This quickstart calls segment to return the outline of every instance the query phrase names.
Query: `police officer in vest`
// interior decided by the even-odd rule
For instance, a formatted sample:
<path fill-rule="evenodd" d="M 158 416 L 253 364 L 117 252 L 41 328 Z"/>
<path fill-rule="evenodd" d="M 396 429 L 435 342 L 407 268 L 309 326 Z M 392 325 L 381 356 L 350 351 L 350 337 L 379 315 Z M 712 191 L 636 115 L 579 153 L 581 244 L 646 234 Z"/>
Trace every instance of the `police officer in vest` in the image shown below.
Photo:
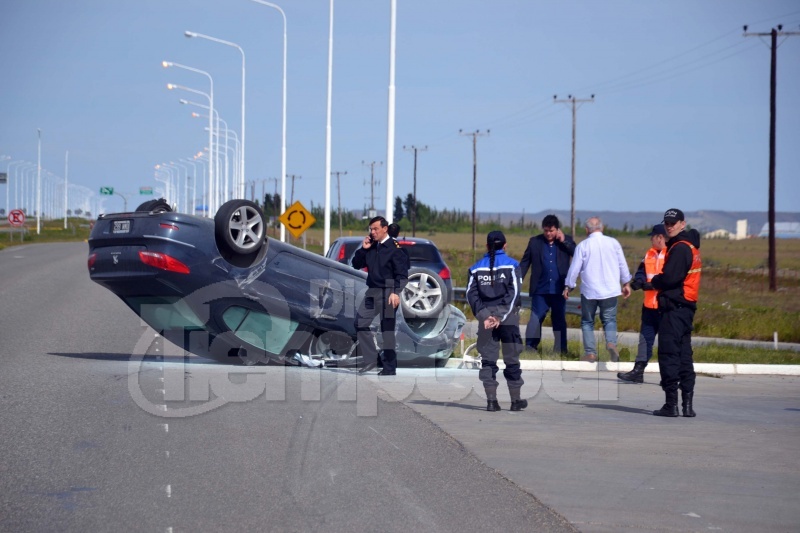
<path fill-rule="evenodd" d="M 653 277 L 651 283 L 658 292 L 658 308 L 661 315 L 659 334 L 659 352 L 658 357 L 662 388 L 665 393 L 665 403 L 662 408 L 653 412 L 655 416 L 678 417 L 678 388 L 682 394 L 682 414 L 686 417 L 694 417 L 693 402 L 695 375 L 692 356 L 691 338 L 692 324 L 697 305 L 701 273 L 700 236 L 696 229 L 685 231 L 686 224 L 683 212 L 678 209 L 668 209 L 664 215 L 664 223 L 668 238 L 667 251 L 662 273 Z"/>
<path fill-rule="evenodd" d="M 652 356 L 652 351 L 656 336 L 659 330 L 660 316 L 658 311 L 657 292 L 652 285 L 652 280 L 654 276 L 661 273 L 666 255 L 666 230 L 664 224 L 656 224 L 649 234 L 651 242 L 651 248 L 647 251 L 634 276 L 631 286 L 633 290 L 644 289 L 644 297 L 642 309 L 639 341 L 637 354 L 633 370 L 626 373 L 617 373 L 618 378 L 624 381 L 636 383 L 643 383 L 643 375 L 646 367 Z"/>
<path fill-rule="evenodd" d="M 389 224 L 384 217 L 378 216 L 371 219 L 369 225 L 369 234 L 355 253 L 351 263 L 353 267 L 359 269 L 367 266 L 367 290 L 363 300 L 357 311 L 356 322 L 358 353 L 363 359 L 358 373 L 364 373 L 376 368 L 378 355 L 370 328 L 373 318 L 379 315 L 383 342 L 383 370 L 378 374 L 384 376 L 396 374 L 396 357 L 395 322 L 396 310 L 400 302 L 400 295 L 407 284 L 409 267 L 408 256 L 395 239 L 389 236 Z"/>
<path fill-rule="evenodd" d="M 502 231 L 491 231 L 487 237 L 487 253 L 468 270 L 467 299 L 478 322 L 477 349 L 482 359 L 482 367 L 479 373 L 479 378 L 483 383 L 487 398 L 487 411 L 500 411 L 501 408 L 497 400 L 497 389 L 499 384 L 496 378 L 498 367 L 496 363 L 500 354 L 501 343 L 505 368 L 503 373 L 507 383 L 511 399 L 510 411 L 519 411 L 527 407 L 528 401 L 521 398 L 522 381 L 519 355 L 522 350 L 522 341 L 519 331 L 520 290 L 521 279 L 519 265 L 517 261 L 505 254 L 506 239 Z"/>

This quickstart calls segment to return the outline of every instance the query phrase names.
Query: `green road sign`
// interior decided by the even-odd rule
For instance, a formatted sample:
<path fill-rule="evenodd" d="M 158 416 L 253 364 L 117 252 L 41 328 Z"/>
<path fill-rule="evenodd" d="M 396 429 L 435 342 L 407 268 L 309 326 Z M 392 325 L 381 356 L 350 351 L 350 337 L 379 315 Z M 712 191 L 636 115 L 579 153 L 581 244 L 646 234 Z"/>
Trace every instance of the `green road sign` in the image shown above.
<path fill-rule="evenodd" d="M 113 187 L 101 187 L 100 190 L 100 194 L 103 195 L 113 195 L 114 191 Z"/>
<path fill-rule="evenodd" d="M 142 195 L 152 195 L 153 193 L 153 188 L 151 187 L 140 187 L 139 190 L 139 194 Z"/>

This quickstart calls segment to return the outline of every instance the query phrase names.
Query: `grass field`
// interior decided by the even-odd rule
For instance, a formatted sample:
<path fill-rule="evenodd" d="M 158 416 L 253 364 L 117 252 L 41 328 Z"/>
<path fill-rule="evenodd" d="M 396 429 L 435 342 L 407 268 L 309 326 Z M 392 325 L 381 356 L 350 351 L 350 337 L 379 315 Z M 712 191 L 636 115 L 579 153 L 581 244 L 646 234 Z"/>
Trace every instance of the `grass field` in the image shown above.
<path fill-rule="evenodd" d="M 700 336 L 771 341 L 775 331 L 782 342 L 800 342 L 800 239 L 778 239 L 776 248 L 779 273 L 777 292 L 769 292 L 767 269 L 768 243 L 766 239 L 749 239 L 740 241 L 718 240 L 705 240 L 700 244 L 704 267 L 698 309 L 695 319 L 695 334 Z M 451 269 L 454 286 L 465 287 L 468 269 L 479 256 L 471 250 L 471 233 L 440 233 L 431 235 L 417 235 L 433 240 L 442 252 Z M 642 291 L 637 291 L 627 300 L 620 299 L 618 311 L 618 327 L 620 331 L 638 331 L 643 295 Z M 649 237 L 619 237 L 632 274 L 649 246 Z M 529 237 L 508 234 L 508 254 L 518 259 L 523 255 Z M 321 253 L 322 231 L 310 231 L 307 237 L 308 249 Z M 580 327 L 579 316 L 568 316 L 568 327 Z M 483 247 L 483 235 L 475 236 L 479 247 Z M 338 236 L 338 232 L 332 232 L 332 240 Z M 527 277 L 523 285 L 526 289 L 529 285 Z"/>
<path fill-rule="evenodd" d="M 748 239 L 743 241 L 703 240 L 701 248 L 704 266 L 698 309 L 695 319 L 695 334 L 700 336 L 771 341 L 775 331 L 782 342 L 800 342 L 800 239 L 777 239 L 777 257 L 779 273 L 777 292 L 769 292 L 766 268 L 768 244 L 766 239 Z M 437 233 L 417 236 L 434 240 L 451 269 L 454 286 L 465 287 L 468 268 L 480 254 L 471 250 L 471 233 Z M 35 236 L 35 230 L 27 233 L 25 243 L 87 239 L 89 230 L 86 219 L 69 219 L 69 229 L 64 230 L 62 220 L 44 223 L 41 235 Z M 629 300 L 620 300 L 618 311 L 618 327 L 620 331 L 638 331 L 643 293 L 636 290 Z M 648 237 L 619 237 L 628 261 L 629 268 L 634 271 L 649 245 Z M 529 237 L 510 234 L 507 252 L 513 257 L 520 259 Z M 323 231 L 311 229 L 305 234 L 307 250 L 322 254 Z M 579 317 L 567 316 L 569 327 L 579 327 Z M 0 248 L 10 243 L 6 234 L 0 234 Z M 292 244 L 303 247 L 303 240 L 288 237 Z M 483 247 L 483 234 L 475 237 L 479 247 Z M 339 236 L 338 231 L 332 231 L 331 240 Z M 270 236 L 277 236 L 277 230 L 270 229 Z M 15 235 L 13 244 L 17 245 L 19 236 Z"/>

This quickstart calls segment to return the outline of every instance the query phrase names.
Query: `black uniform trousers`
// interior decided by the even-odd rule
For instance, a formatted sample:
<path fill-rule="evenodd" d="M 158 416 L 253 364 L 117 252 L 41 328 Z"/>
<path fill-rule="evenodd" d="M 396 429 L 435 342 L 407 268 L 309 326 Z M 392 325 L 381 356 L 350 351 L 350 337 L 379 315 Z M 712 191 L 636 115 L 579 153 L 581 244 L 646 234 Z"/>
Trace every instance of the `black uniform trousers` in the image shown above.
<path fill-rule="evenodd" d="M 496 375 L 499 368 L 496 363 L 500 355 L 501 344 L 505 368 L 503 372 L 509 388 L 520 388 L 524 383 L 521 370 L 519 357 L 523 346 L 518 324 L 502 324 L 498 327 L 493 329 L 486 329 L 481 321 L 479 321 L 477 344 L 477 351 L 481 354 L 482 366 L 479 372 L 479 377 L 486 389 L 496 390 L 499 384 L 496 379 Z"/>
<path fill-rule="evenodd" d="M 379 288 L 368 288 L 361 304 L 358 309 L 355 322 L 357 333 L 357 352 L 362 358 L 361 366 L 365 366 L 377 362 L 378 352 L 370 326 L 376 316 L 380 316 L 380 328 L 382 336 L 383 355 L 382 359 L 384 371 L 391 372 L 396 371 L 397 364 L 396 359 L 396 341 L 395 337 L 396 309 L 388 301 L 391 290 Z"/>
<path fill-rule="evenodd" d="M 661 315 L 658 337 L 658 358 L 662 388 L 665 392 L 681 390 L 685 392 L 693 392 L 696 376 L 693 365 L 693 354 L 691 343 L 692 324 L 695 310 L 689 307 L 671 305 L 669 310 L 661 310 L 661 300 L 659 300 Z"/>

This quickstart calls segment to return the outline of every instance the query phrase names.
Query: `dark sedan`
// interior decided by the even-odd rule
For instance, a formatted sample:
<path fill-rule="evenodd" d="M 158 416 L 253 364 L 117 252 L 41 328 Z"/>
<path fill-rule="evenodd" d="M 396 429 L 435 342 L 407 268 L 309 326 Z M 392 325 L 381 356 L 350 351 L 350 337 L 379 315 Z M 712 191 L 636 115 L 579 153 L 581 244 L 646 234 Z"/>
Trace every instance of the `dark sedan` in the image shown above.
<path fill-rule="evenodd" d="M 172 212 L 164 201 L 147 202 L 134 212 L 100 215 L 90 235 L 88 266 L 91 279 L 115 293 L 150 326 L 189 352 L 223 361 L 296 363 L 301 355 L 323 360 L 328 364 L 355 364 L 355 312 L 366 290 L 366 273 L 265 236 L 265 219 L 258 205 L 245 200 L 233 200 L 222 205 L 213 219 Z M 425 318 L 399 316 L 397 322 L 397 354 L 400 361 L 428 362 L 443 361 L 450 356 L 466 321 L 460 310 L 447 304 L 437 315 Z M 380 349 L 380 334 L 374 340 Z"/>

